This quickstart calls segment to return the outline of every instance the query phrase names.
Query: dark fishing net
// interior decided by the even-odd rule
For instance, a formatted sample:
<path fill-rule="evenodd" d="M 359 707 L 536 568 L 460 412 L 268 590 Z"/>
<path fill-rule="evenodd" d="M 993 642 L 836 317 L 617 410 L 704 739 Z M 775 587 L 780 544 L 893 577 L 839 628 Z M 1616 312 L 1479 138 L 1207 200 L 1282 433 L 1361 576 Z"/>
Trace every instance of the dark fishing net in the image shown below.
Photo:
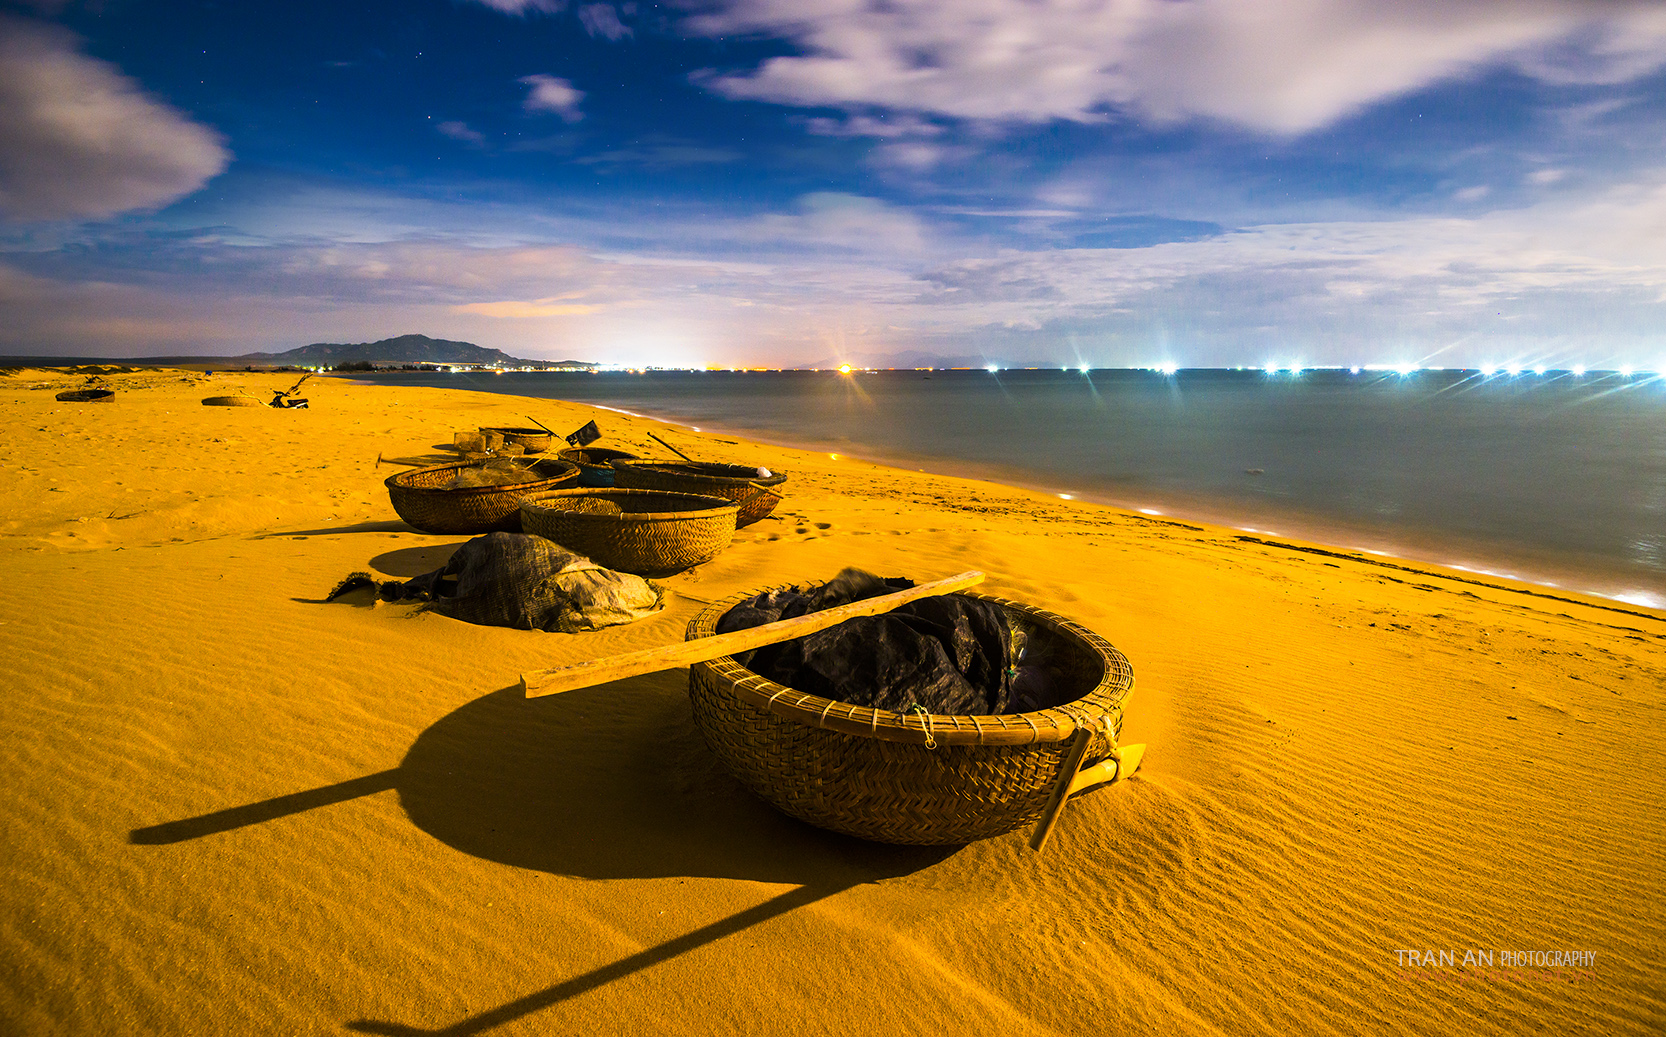
<path fill-rule="evenodd" d="M 663 606 L 663 592 L 658 586 L 638 576 L 608 570 L 539 536 L 499 532 L 472 539 L 461 545 L 442 568 L 404 582 L 379 582 L 364 572 L 351 575 L 329 595 L 328 601 L 362 587 L 373 587 L 382 600 L 419 600 L 427 603 L 424 608 L 469 623 L 569 633 L 588 631 L 631 622 L 659 611 Z"/>
<path fill-rule="evenodd" d="M 762 676 L 797 690 L 857 705 L 905 713 L 917 706 L 944 715 L 986 715 L 1007 712 L 1012 701 L 1012 632 L 1004 610 L 992 603 L 953 594 L 921 599 L 879 616 L 855 618 L 823 631 L 739 655 L 737 661 Z M 719 620 L 716 631 L 724 633 L 803 615 L 914 586 L 908 579 L 886 579 L 848 568 L 824 586 L 767 591 L 734 607 Z"/>

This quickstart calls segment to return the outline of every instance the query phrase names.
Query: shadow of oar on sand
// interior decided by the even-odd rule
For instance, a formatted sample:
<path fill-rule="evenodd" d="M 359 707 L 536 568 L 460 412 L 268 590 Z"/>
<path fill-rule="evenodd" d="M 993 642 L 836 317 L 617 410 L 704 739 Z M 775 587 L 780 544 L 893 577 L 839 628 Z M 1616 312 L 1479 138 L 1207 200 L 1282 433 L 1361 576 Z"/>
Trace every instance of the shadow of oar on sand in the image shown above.
<path fill-rule="evenodd" d="M 361 1032 L 470 1034 L 488 1030 L 863 883 L 912 873 L 949 857 L 956 847 L 897 847 L 868 843 L 816 829 L 777 813 L 724 773 L 692 725 L 682 671 L 636 678 L 528 702 L 515 686 L 475 699 L 422 732 L 398 767 L 333 784 L 135 830 L 128 836 L 135 845 L 158 846 L 211 836 L 394 789 L 413 824 L 465 854 L 515 867 L 588 878 L 717 877 L 798 886 L 788 893 L 650 949 L 433 1032 L 365 1019 L 348 1025 Z"/>

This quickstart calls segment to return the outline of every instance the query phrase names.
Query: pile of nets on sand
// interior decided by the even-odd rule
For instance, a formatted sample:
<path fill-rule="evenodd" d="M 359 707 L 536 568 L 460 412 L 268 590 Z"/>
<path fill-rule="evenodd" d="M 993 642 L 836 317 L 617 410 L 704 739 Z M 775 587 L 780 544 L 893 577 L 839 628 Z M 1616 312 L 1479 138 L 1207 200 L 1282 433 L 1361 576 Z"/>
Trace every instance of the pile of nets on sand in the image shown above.
<path fill-rule="evenodd" d="M 420 600 L 427 610 L 470 623 L 555 632 L 576 633 L 632 622 L 663 609 L 663 589 L 641 577 L 609 570 L 542 537 L 498 531 L 463 543 L 442 568 L 407 581 L 379 581 L 367 573 L 353 573 L 333 590 L 326 600 L 333 600 L 355 590 L 371 586 L 382 601 Z"/>

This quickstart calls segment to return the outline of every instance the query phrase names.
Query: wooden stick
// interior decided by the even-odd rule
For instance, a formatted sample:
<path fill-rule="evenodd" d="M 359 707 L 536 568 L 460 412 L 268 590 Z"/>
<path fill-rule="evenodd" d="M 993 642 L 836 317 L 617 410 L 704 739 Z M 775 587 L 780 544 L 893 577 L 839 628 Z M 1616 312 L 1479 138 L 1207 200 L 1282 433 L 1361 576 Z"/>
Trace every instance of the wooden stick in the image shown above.
<path fill-rule="evenodd" d="M 659 437 L 652 433 L 648 433 L 649 437 L 653 439 L 674 452 L 680 457 L 692 464 L 700 464 L 693 459 Z"/>
<path fill-rule="evenodd" d="M 528 414 L 528 418 L 536 425 L 552 436 L 560 437 L 549 428 L 541 423 L 534 417 Z"/>
<path fill-rule="evenodd" d="M 720 635 L 549 669 L 529 672 L 521 675 L 521 686 L 527 698 L 554 694 L 709 660 L 804 636 L 856 617 L 881 614 L 917 599 L 950 593 L 979 584 L 986 578 L 984 572 L 970 571 L 960 575 L 798 617 Z"/>
<path fill-rule="evenodd" d="M 1053 790 L 1033 832 L 1030 844 L 1032 851 L 1041 852 L 1069 796 L 1073 782 L 1079 771 L 1094 733 L 1093 728 L 1082 726 L 1075 731 L 1067 747 Z"/>

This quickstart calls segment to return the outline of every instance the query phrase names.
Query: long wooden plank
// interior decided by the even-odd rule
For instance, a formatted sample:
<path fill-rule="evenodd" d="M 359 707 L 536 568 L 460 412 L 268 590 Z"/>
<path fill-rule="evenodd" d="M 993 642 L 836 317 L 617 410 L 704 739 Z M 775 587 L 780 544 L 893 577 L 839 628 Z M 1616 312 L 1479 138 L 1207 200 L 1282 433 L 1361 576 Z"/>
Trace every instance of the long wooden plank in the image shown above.
<path fill-rule="evenodd" d="M 855 617 L 882 614 L 917 599 L 960 591 L 983 582 L 986 574 L 971 570 L 951 578 L 801 616 L 731 633 L 523 674 L 520 683 L 527 698 L 553 694 L 709 660 L 808 635 Z"/>

